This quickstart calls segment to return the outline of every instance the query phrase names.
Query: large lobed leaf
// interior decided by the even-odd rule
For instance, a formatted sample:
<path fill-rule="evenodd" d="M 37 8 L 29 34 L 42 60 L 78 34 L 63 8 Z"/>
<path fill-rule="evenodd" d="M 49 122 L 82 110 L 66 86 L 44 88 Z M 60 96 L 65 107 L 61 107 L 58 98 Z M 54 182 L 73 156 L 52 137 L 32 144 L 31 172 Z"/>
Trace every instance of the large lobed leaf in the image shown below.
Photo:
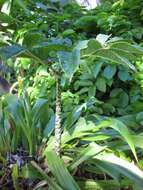
<path fill-rule="evenodd" d="M 72 52 L 68 52 L 62 51 L 58 53 L 60 64 L 61 62 L 61 66 L 66 75 L 66 77 L 70 79 L 70 81 L 72 77 L 75 72 L 78 68 L 80 63 L 80 52 L 76 47 Z"/>
<path fill-rule="evenodd" d="M 136 60 L 143 55 L 143 48 L 142 48 L 139 46 L 131 44 L 130 43 L 123 40 L 114 41 L 111 40 L 107 41 L 110 36 L 99 34 L 96 39 L 91 39 L 87 42 L 85 44 L 84 42 L 82 47 L 80 46 L 82 57 L 83 58 L 92 57 L 94 58 L 99 57 L 110 61 L 118 64 L 122 64 L 126 66 L 135 71 L 136 70 L 134 65 L 130 62 L 133 60 Z M 80 44 L 82 44 L 81 42 Z"/>

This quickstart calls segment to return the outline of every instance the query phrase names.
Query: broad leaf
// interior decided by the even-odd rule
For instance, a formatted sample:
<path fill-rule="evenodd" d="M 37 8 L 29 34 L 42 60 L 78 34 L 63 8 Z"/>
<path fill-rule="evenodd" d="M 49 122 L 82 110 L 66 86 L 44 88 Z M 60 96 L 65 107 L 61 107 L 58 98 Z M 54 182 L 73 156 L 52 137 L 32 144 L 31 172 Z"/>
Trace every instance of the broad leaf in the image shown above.
<path fill-rule="evenodd" d="M 104 78 L 98 77 L 100 78 L 97 78 L 96 82 L 96 86 L 98 90 L 102 92 L 106 92 L 106 82 Z"/>
<path fill-rule="evenodd" d="M 110 37 L 110 35 L 100 34 L 98 34 L 96 38 L 97 42 L 98 40 L 102 45 L 106 45 L 105 44 Z"/>
<path fill-rule="evenodd" d="M 129 74 L 126 70 L 121 70 L 118 72 L 118 76 L 121 81 L 126 81 L 129 80 L 127 81 L 131 80 L 131 76 Z"/>
<path fill-rule="evenodd" d="M 13 45 L 11 46 L 1 47 L 0 50 L 0 57 L 5 60 L 6 59 L 8 59 L 12 57 L 15 57 L 22 53 L 26 51 L 26 49 L 18 45 Z"/>
<path fill-rule="evenodd" d="M 115 52 L 109 49 L 103 49 L 101 50 L 97 50 L 99 51 L 95 52 L 94 56 L 97 57 L 103 58 L 118 64 L 122 64 L 126 66 L 135 71 L 136 71 L 136 69 L 134 65 L 127 59 L 119 55 Z"/>
<path fill-rule="evenodd" d="M 80 52 L 77 48 L 75 49 L 71 52 L 66 52 L 62 51 L 58 53 L 60 64 L 61 62 L 61 66 L 66 75 L 66 77 L 70 79 L 70 81 L 72 77 L 74 73 L 75 73 L 79 66 L 80 62 Z"/>
<path fill-rule="evenodd" d="M 132 54 L 143 55 L 143 48 L 139 47 L 140 46 L 131 45 L 131 44 L 127 42 L 119 41 L 120 42 L 116 42 L 112 44 L 110 45 L 112 46 L 110 46 L 112 50 L 116 50 L 116 52 L 120 51 L 124 51 L 131 54 L 134 53 Z"/>
<path fill-rule="evenodd" d="M 103 76 L 109 80 L 112 79 L 116 72 L 116 65 L 109 65 L 106 67 L 105 68 L 103 72 Z"/>
<path fill-rule="evenodd" d="M 89 55 L 93 53 L 97 50 L 102 48 L 102 46 L 97 40 L 93 39 L 92 39 L 88 41 L 87 48 L 82 50 L 82 55 L 85 55 L 83 54 L 88 55 Z"/>
<path fill-rule="evenodd" d="M 92 68 L 91 66 L 91 72 L 92 72 L 95 79 L 96 79 L 101 70 L 103 63 L 102 61 L 98 62 L 100 61 L 96 62 L 95 62 L 93 66 Z"/>

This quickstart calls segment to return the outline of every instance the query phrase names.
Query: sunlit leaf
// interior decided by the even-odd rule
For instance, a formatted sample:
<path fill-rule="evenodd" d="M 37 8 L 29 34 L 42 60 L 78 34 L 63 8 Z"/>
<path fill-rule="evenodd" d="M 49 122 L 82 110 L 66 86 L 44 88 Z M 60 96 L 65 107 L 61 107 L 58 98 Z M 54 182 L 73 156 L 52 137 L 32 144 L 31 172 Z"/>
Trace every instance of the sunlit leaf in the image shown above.
<path fill-rule="evenodd" d="M 112 174 L 112 167 L 114 171 L 116 171 L 117 174 L 122 174 L 129 178 L 130 179 L 134 181 L 134 183 L 135 183 L 142 187 L 143 185 L 143 172 L 136 166 L 134 164 L 124 160 L 112 154 L 103 154 L 95 156 L 96 160 L 97 159 L 97 163 L 95 159 L 95 165 L 96 163 L 98 167 L 99 162 L 98 161 L 99 160 L 101 164 L 100 163 L 100 167 L 102 167 L 106 172 L 106 170 L 107 168 L 107 173 L 108 171 L 112 176 L 113 177 L 115 176 L 114 173 Z M 108 168 L 108 163 L 109 165 L 109 167 Z M 102 164 L 103 162 L 103 166 Z M 106 165 L 106 167 L 104 166 Z"/>

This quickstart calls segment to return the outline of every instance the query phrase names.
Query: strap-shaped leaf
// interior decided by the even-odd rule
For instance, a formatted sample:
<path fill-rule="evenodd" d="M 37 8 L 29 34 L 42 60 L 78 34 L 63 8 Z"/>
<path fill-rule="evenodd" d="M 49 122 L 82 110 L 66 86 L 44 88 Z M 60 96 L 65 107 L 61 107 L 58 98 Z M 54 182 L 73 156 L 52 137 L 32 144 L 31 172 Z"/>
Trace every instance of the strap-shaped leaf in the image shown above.
<path fill-rule="evenodd" d="M 126 141 L 129 145 L 137 161 L 137 156 L 136 154 L 134 142 L 132 138 L 132 136 L 130 132 L 124 123 L 116 119 L 111 119 L 111 124 L 110 126 L 121 134 L 121 135 Z"/>
<path fill-rule="evenodd" d="M 106 180 L 97 180 L 86 179 L 78 181 L 78 183 L 80 186 L 82 190 L 100 190 L 98 189 L 107 190 L 120 190 L 120 185 L 118 181 L 114 180 L 108 180 L 110 179 Z"/>
<path fill-rule="evenodd" d="M 115 176 L 114 173 L 121 174 L 125 175 L 125 176 L 134 181 L 134 183 L 138 184 L 139 186 L 143 187 L 143 172 L 136 166 L 134 164 L 122 159 L 118 157 L 113 154 L 110 154 L 107 153 L 103 154 L 97 155 L 94 157 L 98 160 L 95 160 L 95 164 L 105 171 L 110 175 L 113 177 Z M 113 175 L 112 173 L 113 170 Z"/>
<path fill-rule="evenodd" d="M 51 190 L 63 190 L 54 180 L 54 179 L 49 177 L 47 174 L 35 161 L 31 161 L 31 164 L 37 171 L 48 184 Z"/>
<path fill-rule="evenodd" d="M 130 147 L 130 148 L 132 151 L 136 160 L 138 160 L 137 157 L 135 149 L 135 147 L 131 132 L 129 131 L 127 127 L 124 123 L 117 119 L 114 119 L 106 117 L 106 118 L 102 116 L 94 115 L 92 119 L 96 126 L 97 129 L 97 127 L 101 128 L 106 127 L 110 127 L 117 131 L 118 131 L 119 134 L 123 137 Z M 95 124 L 97 123 L 98 125 Z"/>
<path fill-rule="evenodd" d="M 70 170 L 72 170 L 78 167 L 80 164 L 96 155 L 100 152 L 104 150 L 106 148 L 102 146 L 99 146 L 99 145 L 95 143 L 91 143 L 87 148 L 83 149 L 84 150 L 80 152 L 79 156 L 78 156 L 74 159 L 70 165 Z"/>
<path fill-rule="evenodd" d="M 52 173 L 56 179 L 59 184 L 60 184 L 63 189 L 74 190 L 80 190 L 79 186 L 77 184 L 73 178 L 70 174 L 68 170 L 61 159 L 53 152 L 51 151 L 52 152 L 47 152 L 46 155 L 48 161 L 48 165 Z"/>

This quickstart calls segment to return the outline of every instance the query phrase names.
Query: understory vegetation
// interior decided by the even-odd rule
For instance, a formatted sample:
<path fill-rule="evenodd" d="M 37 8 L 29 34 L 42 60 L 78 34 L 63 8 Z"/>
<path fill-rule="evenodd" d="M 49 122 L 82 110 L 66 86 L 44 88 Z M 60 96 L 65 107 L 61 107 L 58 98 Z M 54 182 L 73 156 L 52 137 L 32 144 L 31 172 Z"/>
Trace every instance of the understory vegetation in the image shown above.
<path fill-rule="evenodd" d="M 0 124 L 0 190 L 7 190 L 81 190 L 143 190 L 143 184 L 143 26 L 143 0 L 102 0 L 95 9 L 87 10 L 74 1 L 54 0 L 0 0 Z"/>

